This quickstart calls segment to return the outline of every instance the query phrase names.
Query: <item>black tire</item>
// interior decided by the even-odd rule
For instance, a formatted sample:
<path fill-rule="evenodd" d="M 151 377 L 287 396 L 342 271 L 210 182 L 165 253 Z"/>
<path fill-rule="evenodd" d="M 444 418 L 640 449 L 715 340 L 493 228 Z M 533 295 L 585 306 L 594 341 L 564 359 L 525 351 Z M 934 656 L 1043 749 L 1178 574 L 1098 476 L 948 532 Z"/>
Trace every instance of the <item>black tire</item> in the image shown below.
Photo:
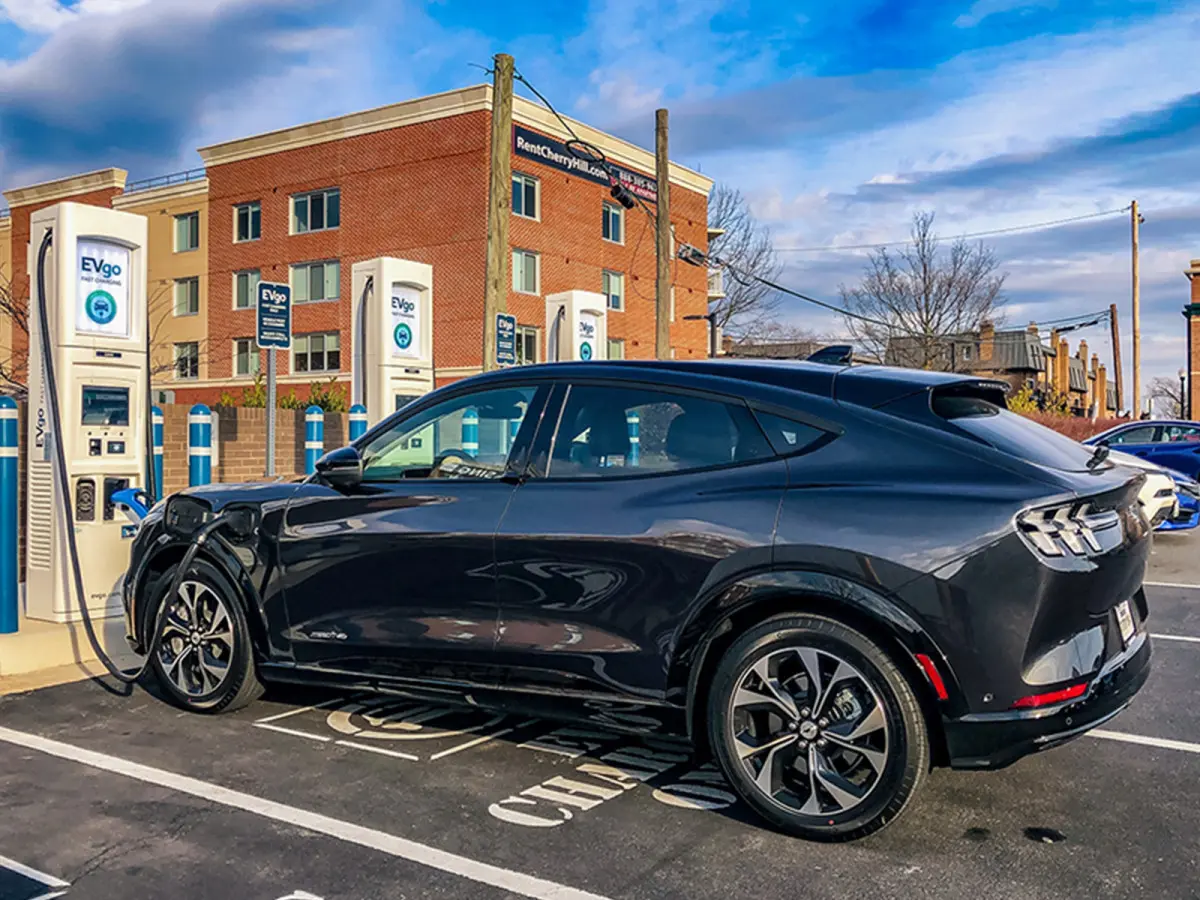
<path fill-rule="evenodd" d="M 209 594 L 219 600 L 228 618 L 228 638 L 189 648 L 181 629 L 166 614 L 159 621 L 157 616 L 176 575 L 174 567 L 156 582 L 154 600 L 149 609 L 151 628 L 157 619 L 163 637 L 151 660 L 151 667 L 162 689 L 173 704 L 188 711 L 210 714 L 229 712 L 245 707 L 263 694 L 264 689 L 257 676 L 250 633 L 236 590 L 222 571 L 204 559 L 196 559 L 181 584 L 180 592 L 200 597 L 199 625 L 205 622 L 204 609 L 215 609 Z M 208 659 L 224 665 L 224 673 L 214 685 L 215 677 L 206 670 L 200 673 L 197 649 L 211 647 Z M 169 664 L 187 650 L 177 669 Z M 189 664 L 198 677 L 189 679 L 185 669 Z M 181 679 L 194 690 L 185 690 L 175 681 Z M 187 608 L 182 598 L 177 608 Z M 192 584 L 203 586 L 192 591 Z"/>
<path fill-rule="evenodd" d="M 930 767 L 930 746 L 924 717 L 911 685 L 884 650 L 863 634 L 833 619 L 805 614 L 775 616 L 751 628 L 731 645 L 720 660 L 708 697 L 707 723 L 710 746 L 727 779 L 745 802 L 779 830 L 810 840 L 832 842 L 856 840 L 881 829 L 905 811 Z M 816 712 L 809 707 L 812 685 L 806 673 L 815 658 L 825 702 Z M 854 742 L 869 753 L 852 752 L 840 738 L 856 734 L 859 729 L 871 729 Z M 854 793 L 834 793 L 825 786 L 854 789 Z M 792 708 L 773 687 L 792 697 Z M 842 674 L 853 668 L 855 677 Z M 768 762 L 775 767 L 764 775 Z"/>

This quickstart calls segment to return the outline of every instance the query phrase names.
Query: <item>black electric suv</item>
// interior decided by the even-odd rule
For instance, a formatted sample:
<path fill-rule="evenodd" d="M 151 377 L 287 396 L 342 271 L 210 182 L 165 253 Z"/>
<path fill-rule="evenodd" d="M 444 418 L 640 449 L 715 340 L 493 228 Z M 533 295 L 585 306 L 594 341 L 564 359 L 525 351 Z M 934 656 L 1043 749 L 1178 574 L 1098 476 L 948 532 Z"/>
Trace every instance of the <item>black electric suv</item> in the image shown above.
<path fill-rule="evenodd" d="M 322 683 L 622 726 L 650 720 L 689 734 L 699 751 L 713 754 L 740 797 L 777 827 L 807 838 L 842 841 L 871 833 L 901 814 L 931 766 L 994 768 L 1076 736 L 1118 714 L 1146 681 L 1150 654 L 1142 583 L 1151 534 L 1136 499 L 1142 475 L 1006 410 L 1003 383 L 962 376 L 878 367 L 736 361 L 599 361 L 524 367 L 478 376 L 435 391 L 382 421 L 352 445 L 329 452 L 305 482 L 217 485 L 178 492 L 151 510 L 135 540 L 125 594 L 130 643 L 148 653 L 163 690 L 184 708 L 208 713 L 234 709 L 259 696 L 264 681 Z M 198 532 L 210 535 L 185 573 L 175 572 Z"/>

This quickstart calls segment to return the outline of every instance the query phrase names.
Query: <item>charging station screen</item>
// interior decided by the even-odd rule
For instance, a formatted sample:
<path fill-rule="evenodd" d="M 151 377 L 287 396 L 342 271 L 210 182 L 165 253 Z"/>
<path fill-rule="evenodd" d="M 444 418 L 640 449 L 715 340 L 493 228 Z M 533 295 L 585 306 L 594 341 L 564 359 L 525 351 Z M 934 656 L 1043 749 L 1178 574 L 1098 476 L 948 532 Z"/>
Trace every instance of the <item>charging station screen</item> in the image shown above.
<path fill-rule="evenodd" d="M 129 426 L 129 389 L 122 388 L 84 386 L 82 390 L 82 424 L 86 426 Z"/>

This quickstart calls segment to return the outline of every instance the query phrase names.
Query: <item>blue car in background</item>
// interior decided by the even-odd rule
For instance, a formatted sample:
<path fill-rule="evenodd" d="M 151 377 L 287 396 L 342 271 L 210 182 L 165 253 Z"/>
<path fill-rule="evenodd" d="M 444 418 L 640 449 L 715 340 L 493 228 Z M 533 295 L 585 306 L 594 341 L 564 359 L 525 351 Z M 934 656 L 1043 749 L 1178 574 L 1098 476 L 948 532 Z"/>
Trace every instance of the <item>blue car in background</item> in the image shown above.
<path fill-rule="evenodd" d="M 1178 502 L 1178 509 L 1175 515 L 1169 518 L 1159 525 L 1156 530 L 1165 531 L 1194 529 L 1200 525 L 1200 483 L 1180 477 L 1175 479 L 1176 485 L 1176 495 Z"/>
<path fill-rule="evenodd" d="M 1138 457 L 1165 468 L 1180 472 L 1192 481 L 1200 481 L 1200 422 L 1177 420 L 1145 420 L 1125 423 L 1087 439 L 1083 443 L 1089 445 L 1104 445 Z"/>

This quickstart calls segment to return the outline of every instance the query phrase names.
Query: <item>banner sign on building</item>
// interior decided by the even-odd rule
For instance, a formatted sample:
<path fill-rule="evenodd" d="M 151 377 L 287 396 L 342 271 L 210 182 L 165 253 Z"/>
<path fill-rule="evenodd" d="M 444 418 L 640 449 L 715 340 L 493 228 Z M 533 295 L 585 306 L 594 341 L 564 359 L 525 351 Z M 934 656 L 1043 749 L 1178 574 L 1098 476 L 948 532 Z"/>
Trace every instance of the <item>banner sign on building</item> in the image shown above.
<path fill-rule="evenodd" d="M 394 281 L 391 287 L 388 328 L 392 336 L 391 353 L 392 357 L 411 358 L 418 358 L 421 352 L 420 337 L 420 304 L 421 290 L 415 286 Z"/>
<path fill-rule="evenodd" d="M 76 332 L 125 337 L 129 337 L 129 303 L 128 272 L 130 264 L 130 252 L 127 248 L 105 241 L 79 239 L 77 243 L 78 273 Z"/>
<path fill-rule="evenodd" d="M 609 176 L 603 167 L 596 163 L 580 159 L 571 154 L 565 143 L 514 124 L 514 152 L 519 156 L 525 157 L 606 186 L 610 183 Z M 634 194 L 649 202 L 657 202 L 657 183 L 655 178 L 626 169 L 610 162 L 621 183 Z"/>

